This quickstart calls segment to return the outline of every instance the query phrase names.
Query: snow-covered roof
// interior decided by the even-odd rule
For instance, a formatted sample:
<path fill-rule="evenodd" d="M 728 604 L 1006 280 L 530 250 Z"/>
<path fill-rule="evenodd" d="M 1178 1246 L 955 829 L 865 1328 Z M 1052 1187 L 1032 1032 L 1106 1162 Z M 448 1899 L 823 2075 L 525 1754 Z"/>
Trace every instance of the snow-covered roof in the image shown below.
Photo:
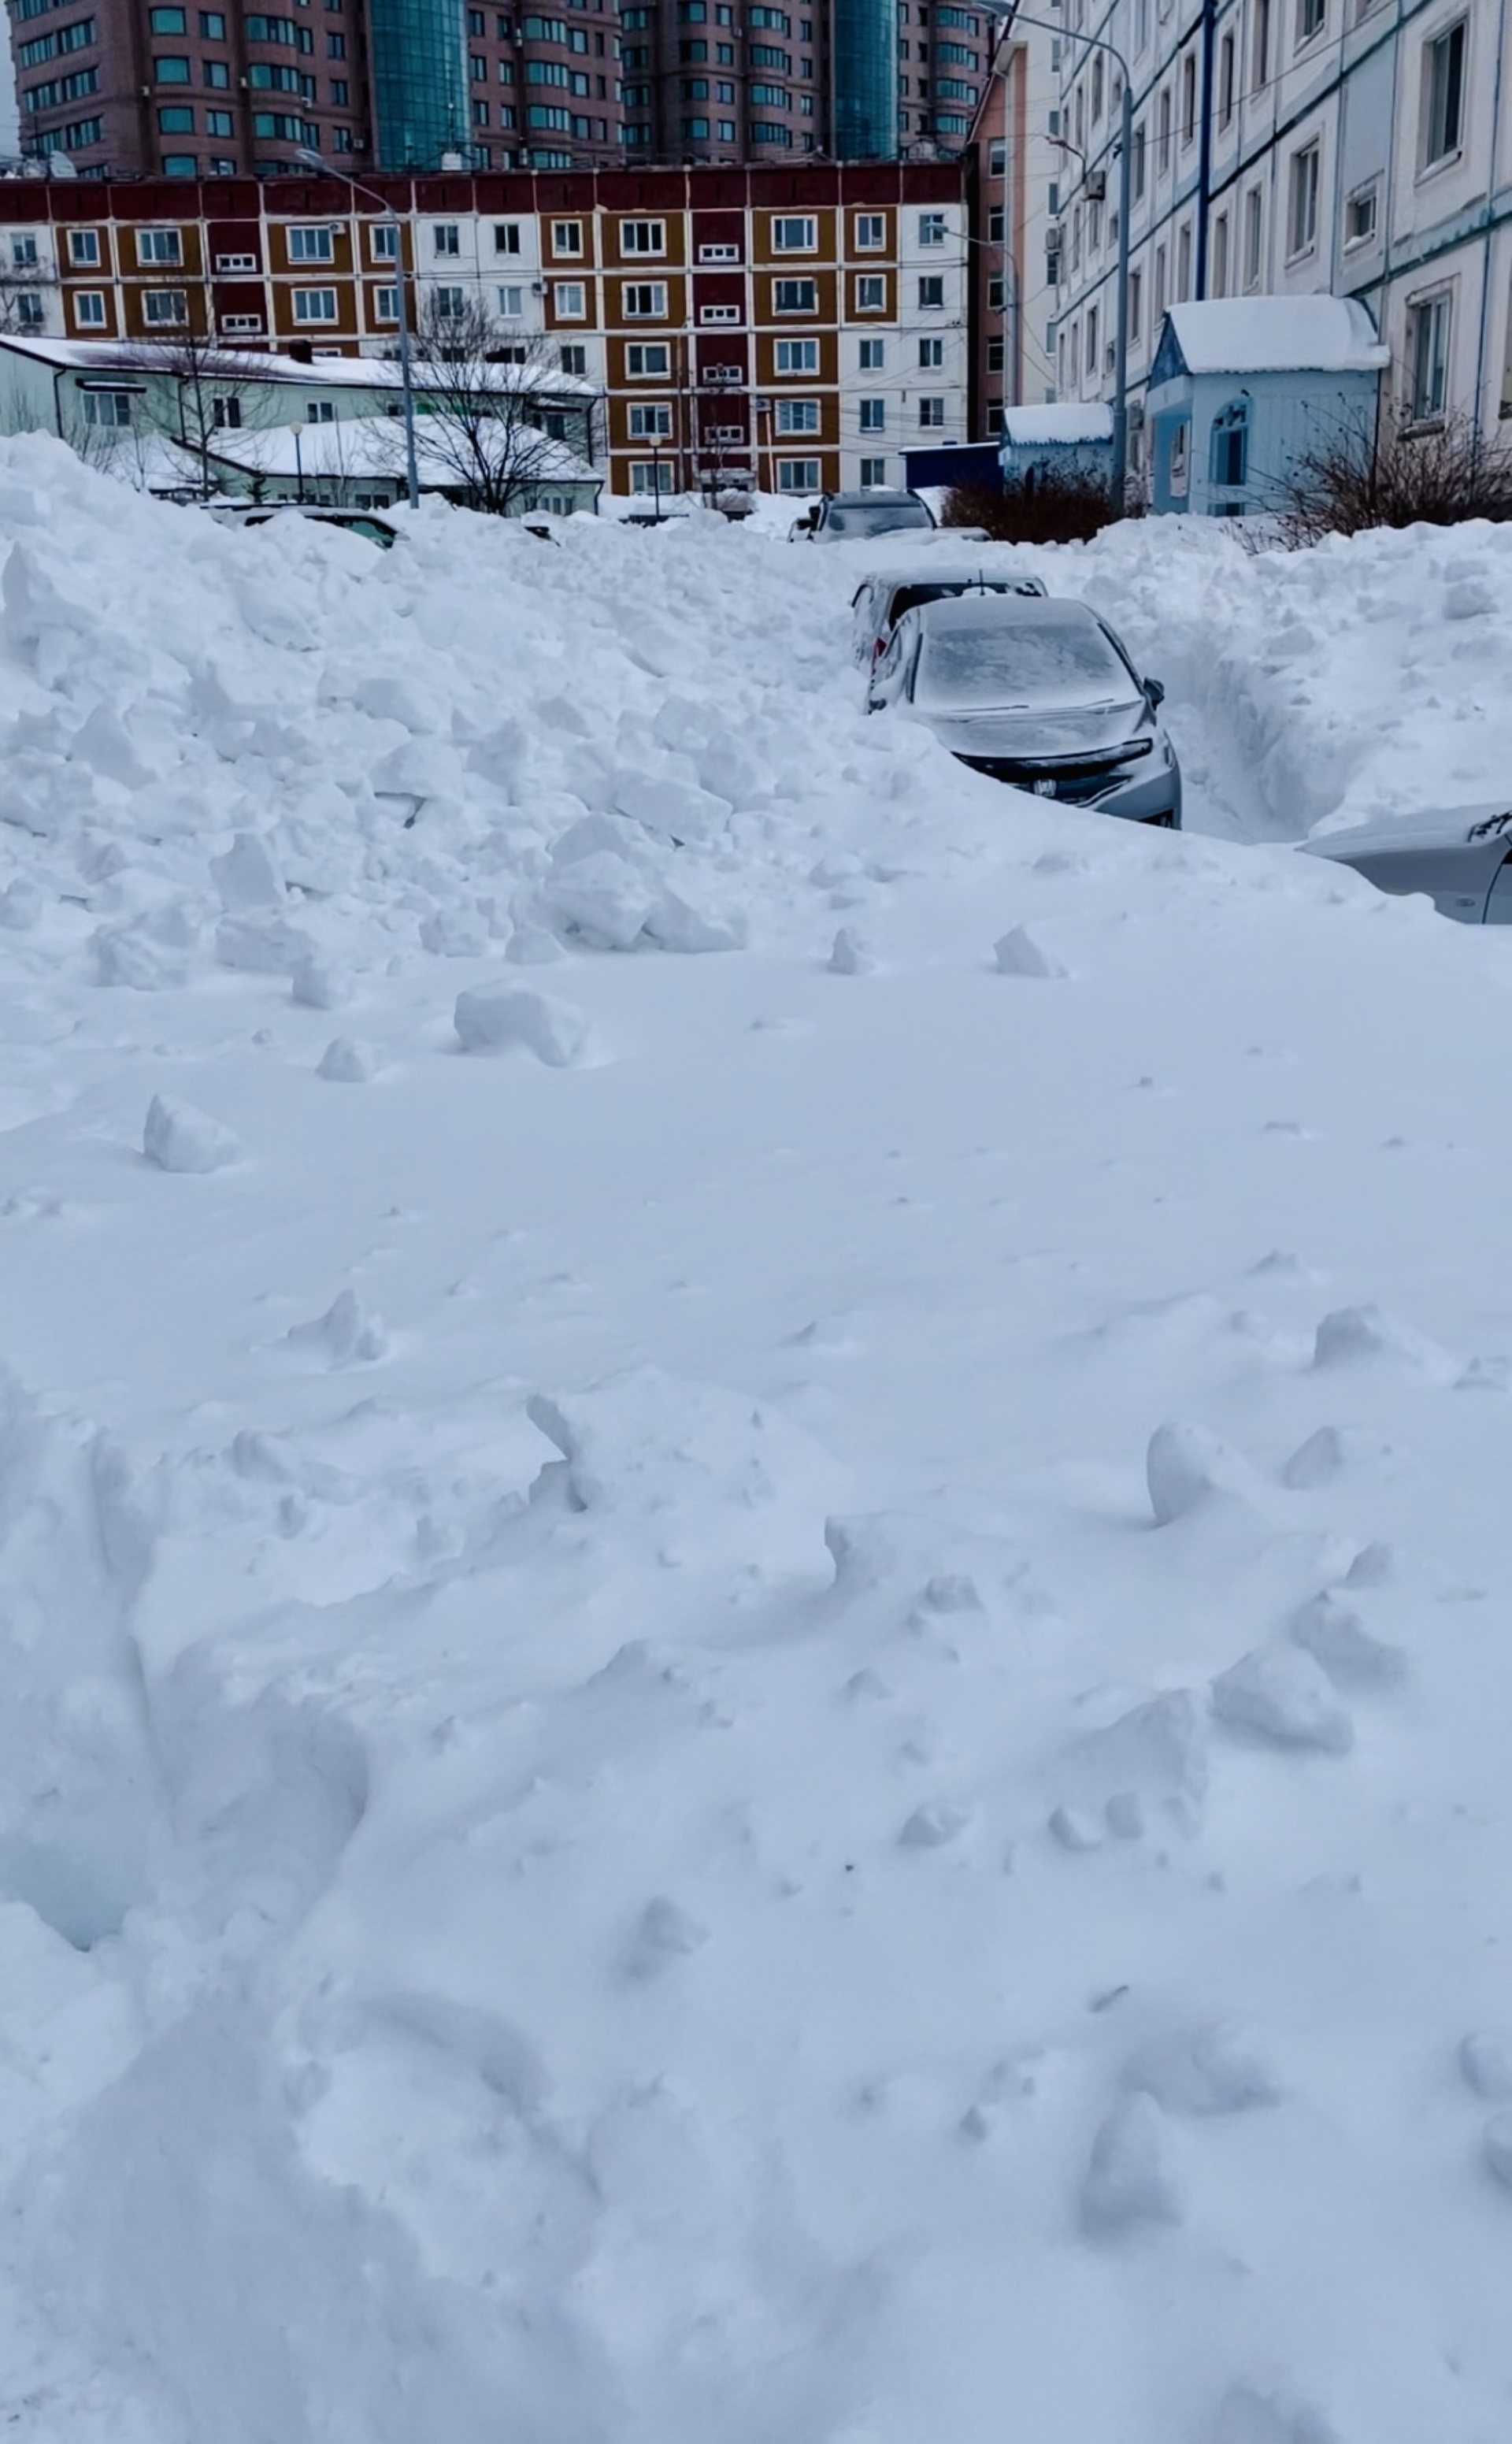
<path fill-rule="evenodd" d="M 1066 401 L 1038 405 L 1007 407 L 1004 410 L 1003 439 L 1011 446 L 1071 446 L 1112 441 L 1114 415 L 1110 406 L 1100 401 Z"/>
<path fill-rule="evenodd" d="M 1211 300 L 1175 305 L 1167 310 L 1187 369 L 1190 374 L 1264 372 L 1300 370 L 1337 372 L 1379 370 L 1390 361 L 1390 350 L 1379 342 L 1370 313 L 1358 300 L 1318 295 Z"/>
<path fill-rule="evenodd" d="M 403 371 L 396 359 L 374 357 L 315 357 L 309 363 L 280 353 L 259 351 L 227 344 L 208 350 L 207 370 L 233 372 L 243 381 L 398 390 Z M 0 347 L 58 369 L 104 375 L 114 372 L 172 372 L 182 363 L 182 351 L 167 343 L 74 340 L 0 334 Z M 498 363 L 476 369 L 491 388 L 546 390 L 557 396 L 592 399 L 599 395 L 592 381 L 550 366 Z M 431 368 L 416 360 L 411 369 L 415 388 L 440 387 L 455 377 L 453 368 Z"/>
<path fill-rule="evenodd" d="M 210 458 L 212 468 L 295 481 L 302 475 L 306 482 L 381 475 L 396 480 L 403 474 L 403 426 L 388 415 L 322 423 L 255 425 L 219 435 Z M 530 483 L 595 485 L 603 480 L 560 441 L 519 426 L 499 425 L 500 453 L 527 450 Z M 146 489 L 178 489 L 198 466 L 197 454 L 175 445 L 170 436 L 154 435 L 145 444 Z M 432 490 L 455 488 L 461 480 L 456 457 L 428 435 L 429 417 L 421 417 L 416 423 L 416 461 L 420 485 Z"/>

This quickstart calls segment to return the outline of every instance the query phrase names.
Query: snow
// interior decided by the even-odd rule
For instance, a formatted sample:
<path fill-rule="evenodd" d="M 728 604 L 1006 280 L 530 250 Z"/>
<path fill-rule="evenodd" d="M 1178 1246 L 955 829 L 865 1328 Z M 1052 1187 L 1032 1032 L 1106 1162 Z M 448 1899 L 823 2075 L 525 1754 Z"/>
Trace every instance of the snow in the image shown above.
<path fill-rule="evenodd" d="M 1286 558 L 1153 520 L 1077 549 L 985 553 L 1102 609 L 1169 694 L 1195 830 L 1155 834 L 1001 789 L 859 700 L 847 606 L 869 558 L 694 517 L 655 531 L 564 520 L 553 551 L 504 523 L 422 506 L 393 552 L 292 519 L 244 533 L 126 492 L 28 437 L 0 447 L 0 2373 L 17 2444 L 1490 2444 L 1508 2398 L 1507 1636 L 1506 935 L 1457 927 L 1295 849 L 1314 825 L 1492 797 L 1511 746 L 1512 535 L 1420 530 Z M 1065 973 L 1045 985 L 996 949 L 1020 935 Z"/>
<path fill-rule="evenodd" d="M 1009 446 L 1077 445 L 1113 441 L 1113 409 L 1103 402 L 1069 400 L 1038 405 L 1016 405 L 1004 410 L 1003 438 Z"/>
<path fill-rule="evenodd" d="M 1311 294 L 1205 300 L 1177 304 L 1167 309 L 1186 368 L 1191 375 L 1303 370 L 1333 372 L 1379 370 L 1390 363 L 1390 349 L 1378 340 L 1369 310 L 1358 299 Z"/>

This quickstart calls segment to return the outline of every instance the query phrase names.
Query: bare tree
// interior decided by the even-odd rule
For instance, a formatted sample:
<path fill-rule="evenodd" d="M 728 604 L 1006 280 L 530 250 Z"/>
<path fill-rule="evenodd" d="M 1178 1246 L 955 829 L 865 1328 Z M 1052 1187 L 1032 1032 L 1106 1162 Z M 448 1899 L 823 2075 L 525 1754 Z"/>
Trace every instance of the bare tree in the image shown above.
<path fill-rule="evenodd" d="M 559 472 L 563 439 L 549 430 L 551 353 L 540 335 L 523 342 L 495 323 L 481 301 L 464 297 L 446 291 L 428 295 L 421 306 L 414 338 L 417 387 L 427 403 L 420 428 L 425 461 L 446 491 L 458 492 L 466 506 L 489 514 L 507 515 L 517 506 L 530 507 L 536 490 Z M 396 467 L 403 443 L 396 432 L 392 457 Z"/>
<path fill-rule="evenodd" d="M 167 445 L 170 461 L 181 461 L 187 481 L 208 497 L 221 488 L 221 470 L 229 465 L 249 478 L 255 491 L 264 476 L 265 436 L 288 417 L 286 396 L 276 383 L 250 371 L 244 356 L 192 329 L 174 340 L 141 345 L 127 361 L 149 380 L 141 410 L 147 426 Z"/>

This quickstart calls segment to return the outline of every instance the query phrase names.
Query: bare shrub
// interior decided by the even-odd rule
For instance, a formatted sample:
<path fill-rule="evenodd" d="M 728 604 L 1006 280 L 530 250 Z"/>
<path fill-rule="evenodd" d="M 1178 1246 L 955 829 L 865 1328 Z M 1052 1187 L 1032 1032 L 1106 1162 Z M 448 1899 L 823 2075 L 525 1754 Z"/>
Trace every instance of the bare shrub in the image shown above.
<path fill-rule="evenodd" d="M 1028 545 L 1087 541 L 1116 520 L 1116 513 L 1105 476 L 1086 471 L 1058 471 L 1034 468 L 998 492 L 986 487 L 959 486 L 947 496 L 943 510 L 943 525 L 980 527 L 993 539 Z"/>
<path fill-rule="evenodd" d="M 1486 440 L 1467 417 L 1453 414 L 1428 430 L 1361 418 L 1339 427 L 1325 440 L 1300 455 L 1273 487 L 1267 509 L 1277 538 L 1288 547 L 1305 547 L 1334 534 L 1348 535 L 1378 528 L 1400 528 L 1421 523 L 1443 527 L 1472 519 L 1512 521 L 1512 444 L 1499 436 Z"/>

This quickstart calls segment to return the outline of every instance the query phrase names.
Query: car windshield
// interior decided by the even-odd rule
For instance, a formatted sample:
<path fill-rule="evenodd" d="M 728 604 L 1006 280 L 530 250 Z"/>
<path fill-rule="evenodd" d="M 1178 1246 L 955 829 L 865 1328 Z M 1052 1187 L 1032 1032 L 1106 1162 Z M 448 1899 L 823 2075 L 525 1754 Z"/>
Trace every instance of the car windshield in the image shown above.
<path fill-rule="evenodd" d="M 1134 701 L 1137 690 L 1129 670 L 1102 630 L 1096 625 L 1017 620 L 926 630 L 916 693 L 919 698 L 954 709 L 1052 709 Z"/>
<path fill-rule="evenodd" d="M 826 523 L 834 534 L 863 538 L 909 528 L 928 528 L 931 523 L 929 511 L 922 503 L 831 505 Z"/>
<path fill-rule="evenodd" d="M 890 616 L 895 622 L 908 611 L 930 602 L 962 597 L 968 592 L 998 595 L 1017 594 L 1023 590 L 1017 582 L 999 582 L 962 578 L 923 583 L 912 583 L 899 589 L 894 598 Z"/>

